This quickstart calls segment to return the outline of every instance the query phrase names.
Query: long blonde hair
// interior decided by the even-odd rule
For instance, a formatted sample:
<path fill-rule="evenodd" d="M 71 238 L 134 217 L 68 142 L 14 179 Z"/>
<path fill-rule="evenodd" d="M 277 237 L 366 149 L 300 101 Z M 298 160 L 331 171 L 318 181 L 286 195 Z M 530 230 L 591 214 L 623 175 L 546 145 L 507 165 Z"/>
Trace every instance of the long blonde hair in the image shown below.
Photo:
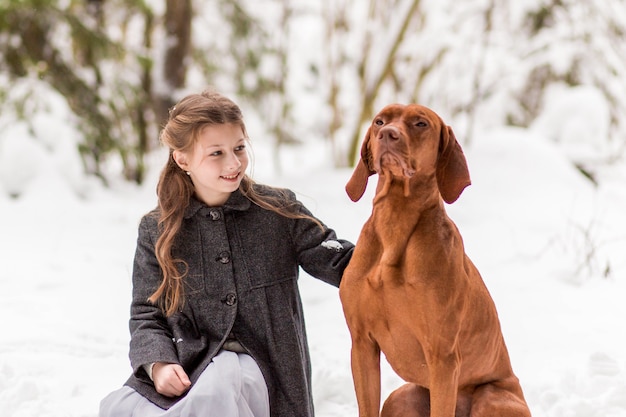
<path fill-rule="evenodd" d="M 160 142 L 169 148 L 169 157 L 161 173 L 157 187 L 158 204 L 160 211 L 158 222 L 160 234 L 155 246 L 155 254 L 162 271 L 163 279 L 156 291 L 149 297 L 149 301 L 160 306 L 166 315 L 170 316 L 180 309 L 184 302 L 184 292 L 183 279 L 187 273 L 188 266 L 184 259 L 175 259 L 172 254 L 172 249 L 175 239 L 181 228 L 185 211 L 194 193 L 194 186 L 190 178 L 175 162 L 173 156 L 174 151 L 191 152 L 201 130 L 207 125 L 224 124 L 232 124 L 240 126 L 247 139 L 247 133 L 240 108 L 228 98 L 209 89 L 201 93 L 186 96 L 171 109 L 168 120 L 160 135 Z M 287 200 L 286 195 L 273 196 L 259 195 L 254 188 L 254 181 L 245 174 L 239 188 L 240 192 L 257 205 L 290 218 L 309 218 L 322 227 L 318 220 L 299 212 L 293 205 L 285 205 Z"/>

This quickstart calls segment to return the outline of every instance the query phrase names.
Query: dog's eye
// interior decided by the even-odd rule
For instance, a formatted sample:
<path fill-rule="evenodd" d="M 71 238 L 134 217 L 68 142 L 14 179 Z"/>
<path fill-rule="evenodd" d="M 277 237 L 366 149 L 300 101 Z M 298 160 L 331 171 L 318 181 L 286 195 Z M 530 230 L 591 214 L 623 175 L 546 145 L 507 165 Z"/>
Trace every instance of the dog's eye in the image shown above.
<path fill-rule="evenodd" d="M 415 126 L 420 127 L 426 127 L 428 126 L 426 122 L 423 121 L 419 121 L 415 123 Z"/>
<path fill-rule="evenodd" d="M 380 119 L 376 119 L 374 123 L 378 126 L 381 126 L 385 123 Z"/>

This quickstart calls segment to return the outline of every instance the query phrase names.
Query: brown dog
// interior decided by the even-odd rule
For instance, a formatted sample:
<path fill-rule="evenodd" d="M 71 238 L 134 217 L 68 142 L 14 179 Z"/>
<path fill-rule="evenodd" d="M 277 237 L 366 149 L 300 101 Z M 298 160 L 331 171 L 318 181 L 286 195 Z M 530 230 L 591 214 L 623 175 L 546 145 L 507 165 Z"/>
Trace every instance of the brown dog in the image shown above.
<path fill-rule="evenodd" d="M 393 392 L 385 402 L 382 416 L 442 417 L 529 417 L 530 413 L 517 378 L 513 373 L 494 304 L 478 271 L 466 255 L 458 229 L 445 212 L 443 201 L 453 203 L 470 183 L 465 157 L 452 131 L 431 109 L 415 104 L 405 105 L 394 104 L 384 108 L 374 119 L 362 145 L 361 158 L 345 189 L 355 202 L 363 196 L 370 174 L 378 173 L 379 179 L 371 216 L 362 229 L 352 260 L 345 272 L 340 288 L 340 296 L 352 340 L 352 370 L 360 417 L 378 417 L 380 408 L 380 351 L 384 353 L 395 372 L 408 383 Z"/>

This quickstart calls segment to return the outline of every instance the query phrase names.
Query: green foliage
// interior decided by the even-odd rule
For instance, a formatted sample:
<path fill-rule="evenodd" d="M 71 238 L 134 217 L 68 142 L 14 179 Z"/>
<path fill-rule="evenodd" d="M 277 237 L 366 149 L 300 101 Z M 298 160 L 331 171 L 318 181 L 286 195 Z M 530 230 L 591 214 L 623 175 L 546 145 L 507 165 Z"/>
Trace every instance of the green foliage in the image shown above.
<path fill-rule="evenodd" d="M 78 127 L 85 137 L 78 146 L 88 173 L 99 176 L 106 181 L 106 177 L 102 170 L 102 165 L 108 154 L 118 153 L 124 163 L 125 176 L 130 179 L 141 181 L 143 174 L 142 156 L 136 152 L 137 143 L 126 139 L 129 133 L 140 134 L 145 127 L 140 125 L 136 109 L 138 97 L 149 106 L 138 82 L 109 74 L 104 74 L 105 70 L 120 69 L 128 58 L 125 46 L 112 39 L 105 31 L 105 22 L 97 19 L 85 6 L 85 2 L 74 1 L 61 7 L 62 2 L 49 0 L 4 1 L 0 7 L 0 49 L 3 57 L 0 61 L 0 70 L 12 78 L 35 77 L 49 84 L 65 98 L 69 107 L 78 117 Z M 146 64 L 146 57 L 131 57 L 132 65 Z M 132 159 L 129 155 L 137 155 Z"/>
<path fill-rule="evenodd" d="M 0 0 L 0 81 L 8 86 L 4 92 L 0 83 L 0 106 L 14 106 L 14 114 L 26 119 L 38 94 L 7 95 L 11 80 L 32 79 L 46 83 L 65 98 L 84 137 L 79 146 L 87 172 L 107 179 L 106 162 L 113 157 L 121 160 L 124 177 L 141 183 L 144 175 L 144 155 L 158 144 L 158 131 L 170 105 L 187 91 L 212 85 L 235 96 L 257 114 L 277 146 L 296 142 L 306 133 L 331 141 L 334 164 L 341 166 L 354 164 L 364 129 L 376 109 L 389 102 L 420 102 L 437 109 L 442 115 L 468 121 L 464 138 L 470 138 L 473 122 L 488 113 L 490 122 L 529 126 L 541 111 L 550 85 L 593 85 L 602 91 L 610 105 L 613 137 L 621 137 L 626 129 L 626 100 L 623 96 L 625 41 L 624 26 L 621 0 L 536 0 L 517 4 L 498 1 L 468 2 L 440 1 L 423 8 L 420 0 L 327 0 L 318 4 L 285 0 L 229 0 L 184 2 L 135 0 Z M 309 52 L 292 39 L 317 47 Z M 192 22 L 176 18 L 178 12 L 188 17 L 191 9 Z M 297 26 L 301 17 L 311 26 Z M 302 112 L 301 103 L 312 106 Z M 163 12 L 152 8 L 165 5 Z"/>
<path fill-rule="evenodd" d="M 526 17 L 527 22 L 526 25 L 529 29 L 531 35 L 535 35 L 545 28 L 551 27 L 555 25 L 555 9 L 562 6 L 560 1 L 556 0 L 549 4 L 543 4 L 536 9 L 527 12 Z"/>

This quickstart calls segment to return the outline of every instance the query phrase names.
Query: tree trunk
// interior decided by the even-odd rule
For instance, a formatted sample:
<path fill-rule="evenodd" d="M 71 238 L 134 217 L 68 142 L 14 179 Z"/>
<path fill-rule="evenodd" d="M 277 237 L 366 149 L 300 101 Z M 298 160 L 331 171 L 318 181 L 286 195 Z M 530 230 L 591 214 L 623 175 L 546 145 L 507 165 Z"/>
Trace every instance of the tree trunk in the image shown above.
<path fill-rule="evenodd" d="M 167 0 L 165 18 L 166 46 L 164 60 L 164 65 L 162 69 L 162 83 L 156 87 L 154 102 L 155 113 L 160 126 L 167 120 L 169 109 L 174 105 L 176 100 L 174 96 L 177 89 L 184 87 L 188 65 L 188 57 L 190 53 L 191 45 L 192 6 L 190 0 Z"/>
<path fill-rule="evenodd" d="M 373 81 L 370 85 L 366 85 L 367 75 L 367 62 L 371 62 L 371 58 L 369 55 L 369 47 L 363 57 L 362 64 L 362 71 L 359 72 L 363 82 L 364 90 L 362 103 L 358 119 L 351 136 L 347 160 L 348 165 L 351 166 L 355 163 L 359 150 L 359 145 L 361 141 L 361 126 L 373 116 L 374 108 L 373 108 L 376 97 L 385 80 L 391 75 L 394 62 L 398 49 L 402 43 L 410 23 L 418 9 L 421 0 L 411 0 L 408 10 L 403 16 L 403 21 L 392 42 L 391 47 L 386 54 L 382 58 L 384 62 L 379 73 L 373 75 Z M 376 53 L 381 52 L 377 49 Z"/>

